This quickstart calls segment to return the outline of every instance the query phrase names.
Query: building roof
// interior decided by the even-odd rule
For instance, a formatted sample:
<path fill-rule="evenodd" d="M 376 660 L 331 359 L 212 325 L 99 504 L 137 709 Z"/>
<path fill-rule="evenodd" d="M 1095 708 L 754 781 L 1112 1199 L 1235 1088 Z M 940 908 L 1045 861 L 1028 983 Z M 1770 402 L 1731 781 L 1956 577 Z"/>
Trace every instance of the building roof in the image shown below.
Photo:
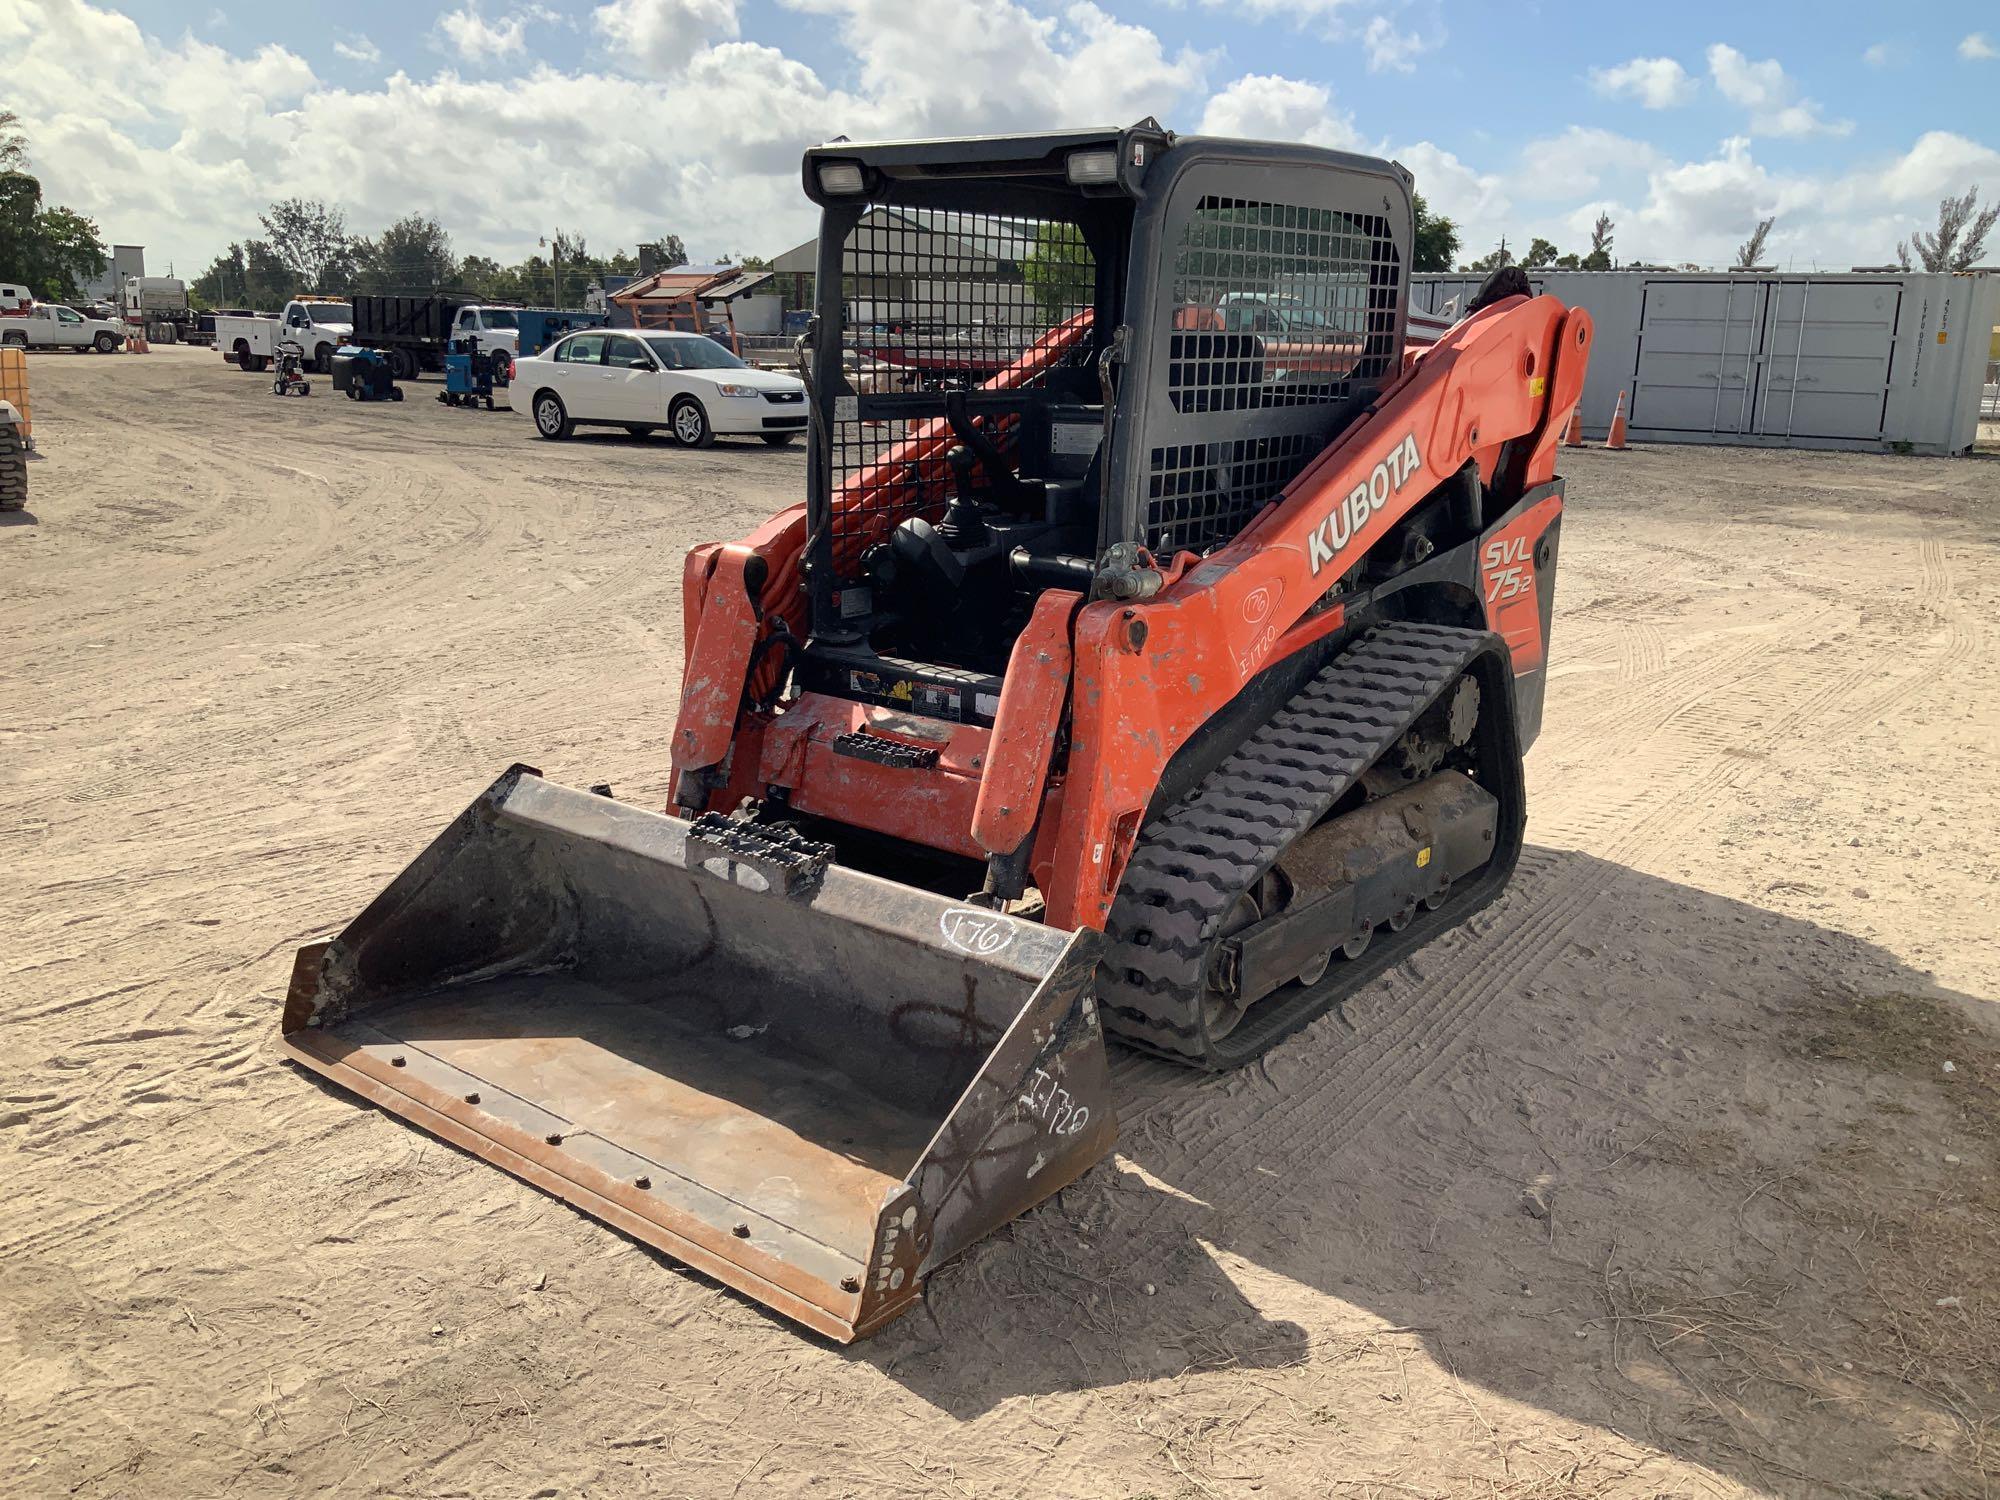
<path fill-rule="evenodd" d="M 620 303 L 681 301 L 691 299 L 702 301 L 730 300 L 749 294 L 770 279 L 771 272 L 747 272 L 733 266 L 709 267 L 678 266 L 638 278 L 609 294 L 611 300 Z"/>

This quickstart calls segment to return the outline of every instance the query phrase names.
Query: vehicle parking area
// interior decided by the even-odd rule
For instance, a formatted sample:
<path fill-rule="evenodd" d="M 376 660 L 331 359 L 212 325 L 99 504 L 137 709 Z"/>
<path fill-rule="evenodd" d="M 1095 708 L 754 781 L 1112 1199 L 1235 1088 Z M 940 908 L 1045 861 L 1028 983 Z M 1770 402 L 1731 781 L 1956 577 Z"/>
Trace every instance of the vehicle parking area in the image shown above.
<path fill-rule="evenodd" d="M 272 1042 L 294 948 L 341 925 L 510 762 L 662 807 L 681 656 L 681 558 L 691 543 L 735 537 L 803 493 L 806 446 L 724 438 L 703 451 L 601 429 L 546 443 L 526 415 L 442 407 L 431 376 L 398 404 L 279 398 L 208 350 L 164 346 L 145 356 L 38 354 L 29 362 L 39 447 L 27 513 L 0 517 L 0 851 L 8 908 L 0 976 L 0 1489 L 10 1495 L 1361 1497 L 1984 1496 L 2000 1491 L 2000 680 L 2000 462 L 1690 447 L 1570 454 L 1547 715 L 1530 767 L 1529 850 L 1505 899 L 1246 1071 L 1204 1078 L 1114 1050 L 1119 1153 L 934 1277 L 922 1308 L 853 1348 L 837 1348 L 278 1059 Z"/>

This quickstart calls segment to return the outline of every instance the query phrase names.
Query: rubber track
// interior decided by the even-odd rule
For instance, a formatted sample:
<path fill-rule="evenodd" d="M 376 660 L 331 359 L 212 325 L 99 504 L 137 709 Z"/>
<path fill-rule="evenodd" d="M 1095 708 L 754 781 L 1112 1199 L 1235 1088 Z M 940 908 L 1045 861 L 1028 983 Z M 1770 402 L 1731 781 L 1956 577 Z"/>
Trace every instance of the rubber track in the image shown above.
<path fill-rule="evenodd" d="M 1200 1018 L 1211 944 L 1224 917 L 1291 843 L 1311 828 L 1495 638 L 1482 631 L 1398 622 L 1376 629 L 1340 655 L 1187 796 L 1143 830 L 1105 928 L 1109 943 L 1099 971 L 1099 996 L 1107 1028 L 1138 1046 L 1213 1069 L 1245 1060 L 1328 1008 L 1342 996 L 1333 974 L 1314 990 L 1326 993 L 1316 1004 L 1262 1018 L 1254 1005 L 1218 1051 L 1202 1037 Z"/>

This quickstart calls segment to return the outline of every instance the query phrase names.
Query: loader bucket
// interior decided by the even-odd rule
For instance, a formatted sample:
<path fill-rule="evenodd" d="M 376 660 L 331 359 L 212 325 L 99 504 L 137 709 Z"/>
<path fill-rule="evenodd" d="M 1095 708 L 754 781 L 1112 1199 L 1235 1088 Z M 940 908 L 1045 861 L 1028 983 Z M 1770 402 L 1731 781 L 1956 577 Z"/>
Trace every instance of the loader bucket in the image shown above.
<path fill-rule="evenodd" d="M 692 823 L 559 786 L 518 765 L 493 784 L 337 937 L 299 950 L 281 1026 L 285 1052 L 333 1081 L 824 1334 L 845 1341 L 865 1335 L 910 1305 L 931 1269 L 1062 1186 L 1110 1150 L 1116 1131 L 1091 980 L 1100 938 L 1040 926 L 829 864 L 826 845 L 708 815 Z"/>

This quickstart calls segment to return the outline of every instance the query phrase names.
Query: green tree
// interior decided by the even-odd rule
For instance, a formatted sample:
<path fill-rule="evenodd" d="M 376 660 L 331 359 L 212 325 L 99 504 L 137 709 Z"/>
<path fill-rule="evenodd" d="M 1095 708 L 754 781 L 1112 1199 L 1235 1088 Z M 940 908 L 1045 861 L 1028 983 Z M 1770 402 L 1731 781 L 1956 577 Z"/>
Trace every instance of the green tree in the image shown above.
<path fill-rule="evenodd" d="M 1574 252 L 1567 252 L 1557 257 L 1553 264 L 1558 268 L 1575 270 L 1581 268 L 1581 261 L 1579 255 Z"/>
<path fill-rule="evenodd" d="M 421 295 L 458 283 L 461 271 L 448 234 L 434 216 L 412 213 L 392 223 L 373 240 L 362 242 L 355 257 L 353 285 L 359 290 L 382 293 Z"/>
<path fill-rule="evenodd" d="M 258 217 L 268 243 L 293 276 L 292 294 L 346 288 L 321 285 L 351 270 L 355 250 L 341 211 L 318 201 L 293 197 L 273 204 L 268 212 Z"/>
<path fill-rule="evenodd" d="M 1775 216 L 1761 219 L 1751 235 L 1738 249 L 1734 265 L 1737 269 L 1750 269 L 1758 265 L 1763 255 L 1769 235 L 1775 223 Z"/>
<path fill-rule="evenodd" d="M 1487 273 L 1514 264 L 1516 259 L 1515 255 L 1507 245 L 1504 236 L 1493 251 L 1485 256 L 1471 262 L 1467 269 L 1472 272 Z"/>
<path fill-rule="evenodd" d="M 1992 204 L 1981 210 L 1977 208 L 1978 188 L 1975 184 L 1958 197 L 1946 197 L 1940 201 L 1936 228 L 1929 235 L 1919 229 L 1908 242 L 1899 242 L 1896 250 L 1902 270 L 1912 270 L 1912 250 L 1927 272 L 1962 272 L 1976 264 L 1983 253 L 1985 239 L 2000 217 L 2000 204 Z"/>
<path fill-rule="evenodd" d="M 681 236 L 669 234 L 641 246 L 642 250 L 650 249 L 654 254 L 655 269 L 670 269 L 688 264 L 688 257 Z"/>
<path fill-rule="evenodd" d="M 1032 249 L 1021 263 L 1022 278 L 1039 308 L 1050 321 L 1061 319 L 1090 302 L 1095 282 L 1094 264 L 1087 246 L 1073 227 L 1049 222 L 1038 227 Z"/>
<path fill-rule="evenodd" d="M 1591 249 L 1581 259 L 1581 269 L 1593 271 L 1609 270 L 1613 268 L 1611 252 L 1615 223 L 1606 212 L 1600 212 L 1594 224 L 1591 236 Z"/>
<path fill-rule="evenodd" d="M 25 173 L 28 167 L 27 138 L 21 129 L 18 115 L 12 110 L 0 110 L 0 172 L 13 173 Z"/>
<path fill-rule="evenodd" d="M 1415 214 L 1415 238 L 1411 269 L 1418 272 L 1449 271 L 1454 264 L 1460 245 L 1460 234 L 1455 222 L 1448 217 L 1430 214 L 1425 198 L 1420 194 L 1412 194 Z"/>
<path fill-rule="evenodd" d="M 1521 260 L 1522 268 L 1531 270 L 1544 268 L 1558 263 L 1560 253 L 1557 246 L 1547 239 L 1537 236 L 1531 239 L 1530 248 Z"/>
<path fill-rule="evenodd" d="M 267 243 L 255 239 L 245 242 L 233 242 L 191 285 L 191 294 L 210 307 L 274 310 L 291 297 L 295 286 L 294 273 Z"/>
<path fill-rule="evenodd" d="M 81 296 L 84 284 L 102 275 L 109 259 L 95 222 L 62 206 L 43 207 L 40 181 L 24 172 L 0 172 L 0 266 L 5 266 L 40 300 L 72 302 Z"/>

